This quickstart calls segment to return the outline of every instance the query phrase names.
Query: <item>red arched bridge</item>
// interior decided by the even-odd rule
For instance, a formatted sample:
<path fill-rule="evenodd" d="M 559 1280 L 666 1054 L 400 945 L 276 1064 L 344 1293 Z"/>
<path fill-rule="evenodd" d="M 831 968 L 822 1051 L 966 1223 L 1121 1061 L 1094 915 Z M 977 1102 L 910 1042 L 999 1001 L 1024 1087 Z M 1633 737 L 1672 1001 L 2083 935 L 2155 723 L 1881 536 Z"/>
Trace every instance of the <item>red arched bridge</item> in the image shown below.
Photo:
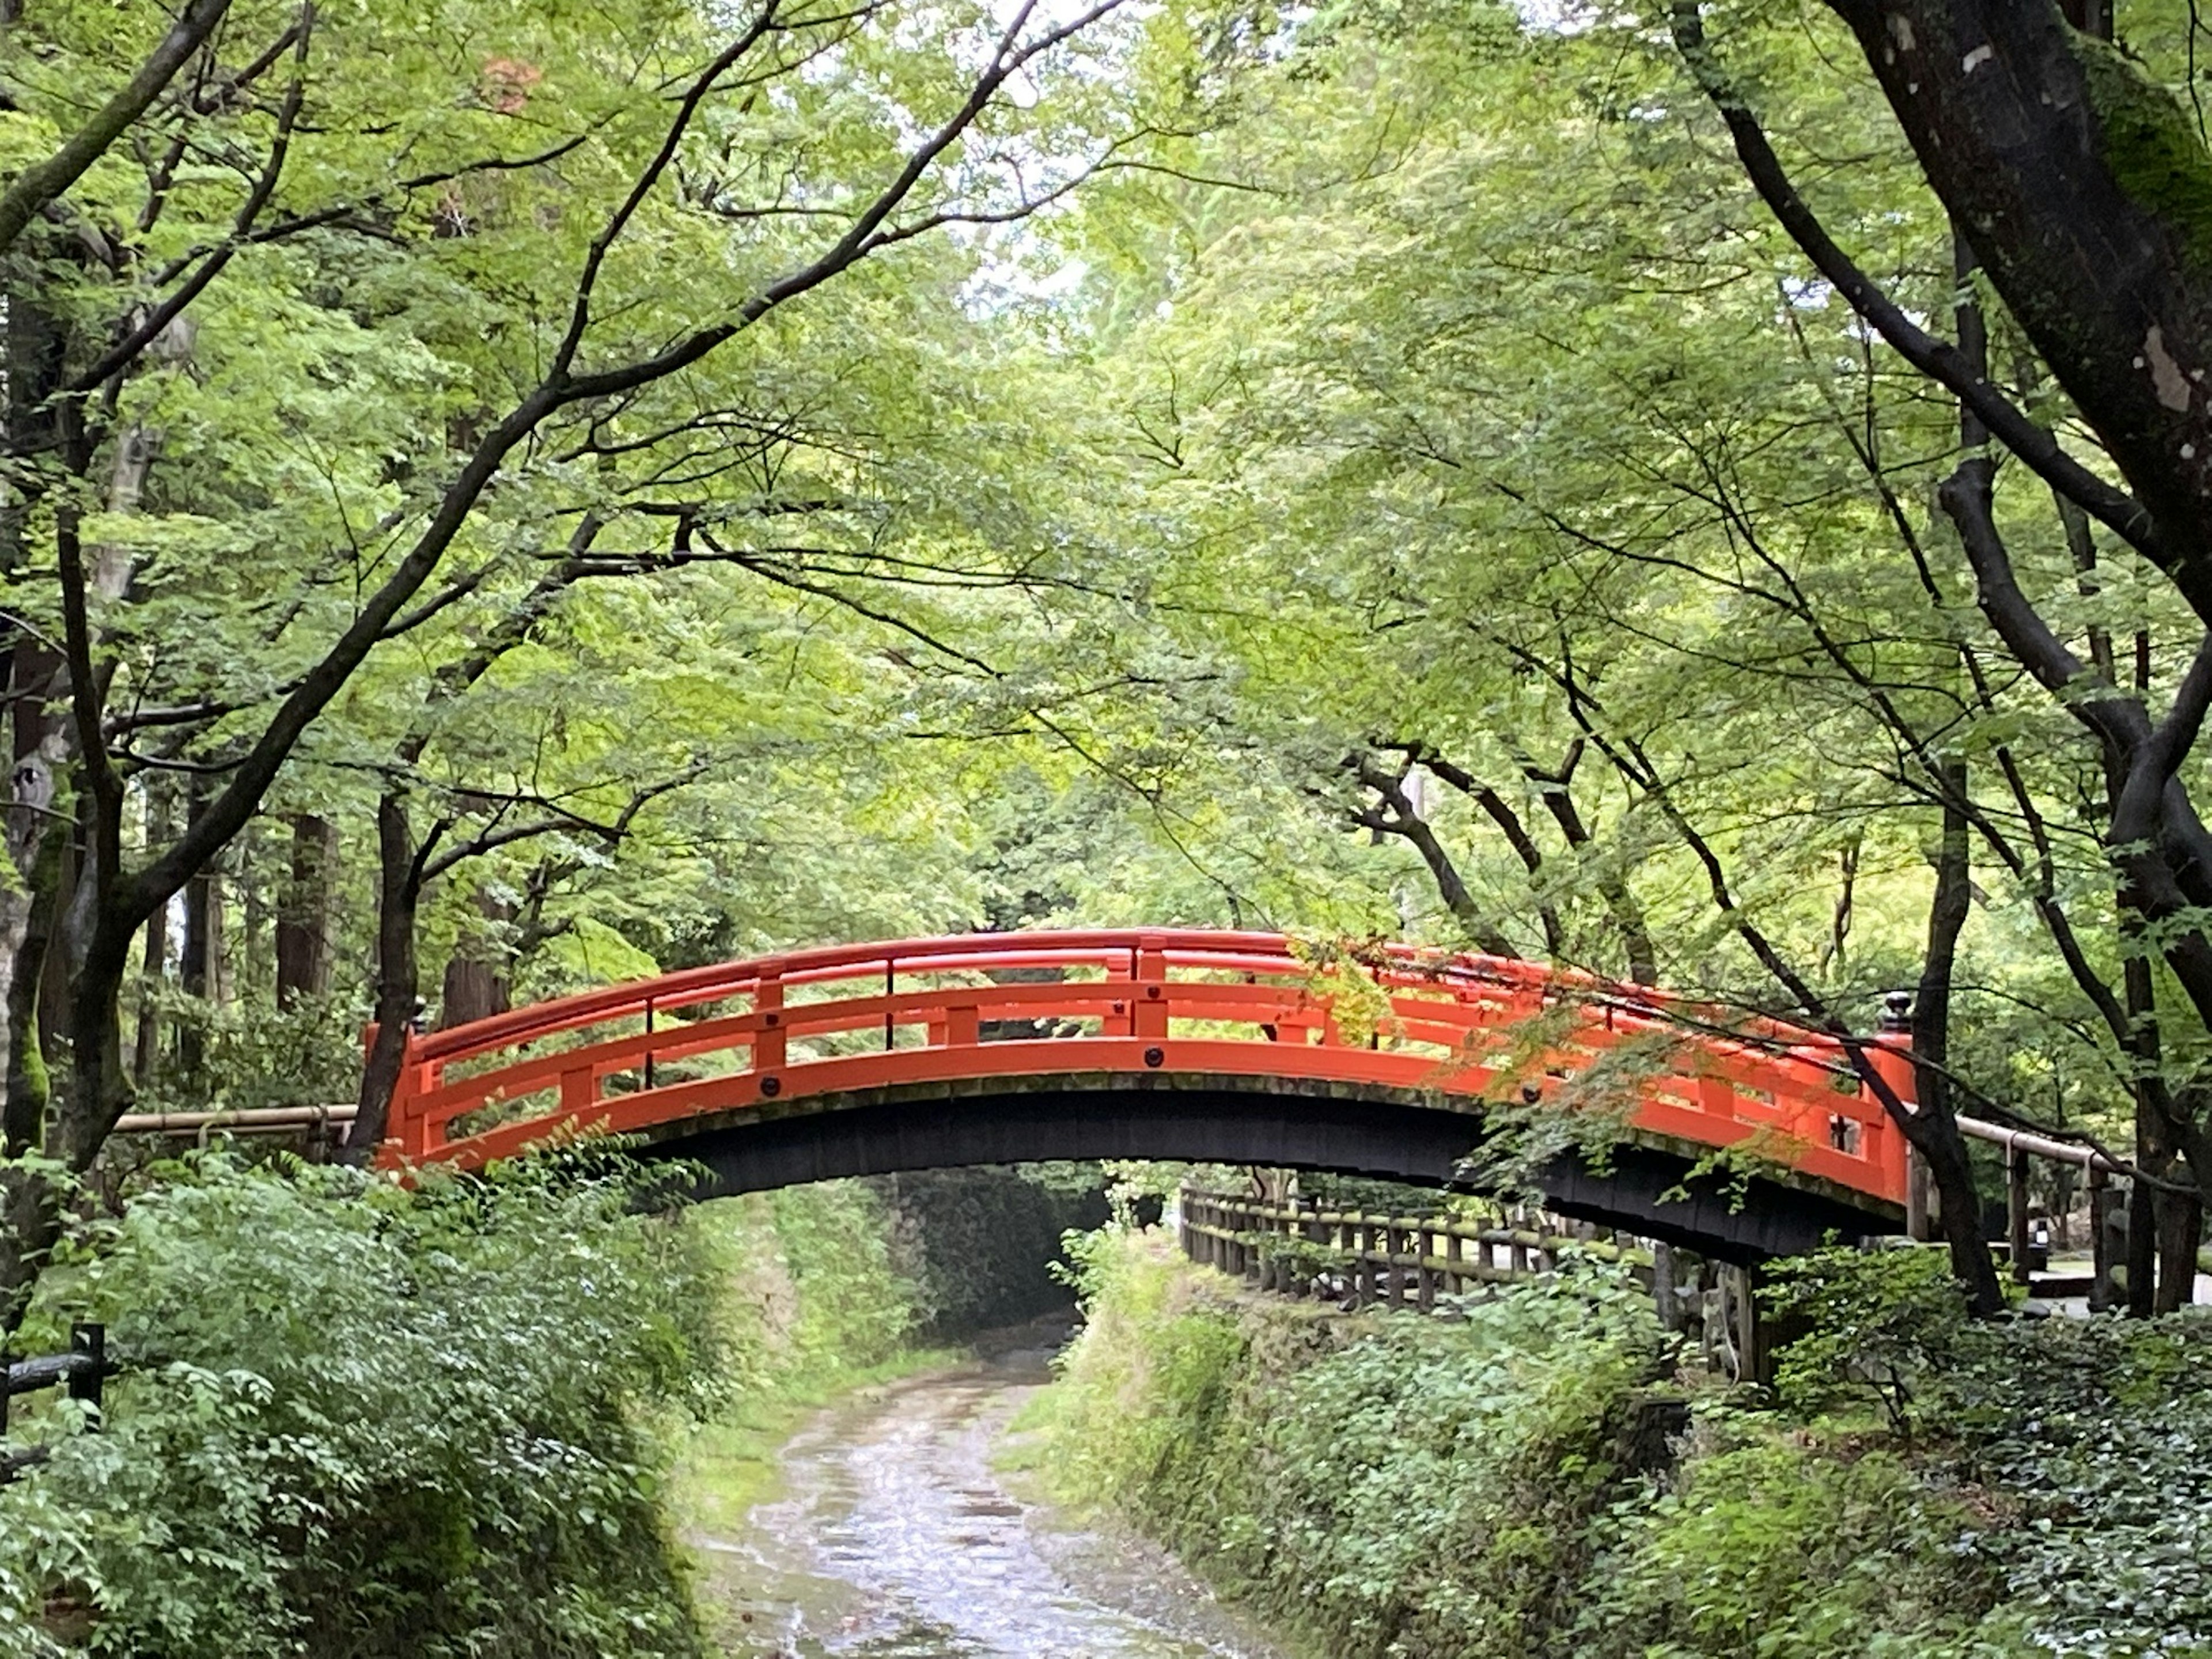
<path fill-rule="evenodd" d="M 696 1160 L 724 1193 L 845 1176 L 981 1163 L 1141 1158 L 1325 1169 L 1452 1186 L 1470 1180 L 1468 1164 L 1500 1100 L 1601 1114 L 1607 1151 L 1555 1152 L 1538 1177 L 1553 1208 L 1741 1260 L 1812 1248 L 1826 1235 L 1894 1231 L 1908 1180 L 1903 1139 L 1832 1039 L 1775 1023 L 1735 1023 L 1650 992 L 1554 973 L 1526 963 L 1395 946 L 1319 962 L 1279 935 L 1198 930 L 1084 930 L 929 939 L 801 951 L 598 990 L 412 1038 L 392 1109 L 385 1163 L 474 1167 L 564 1133 L 601 1131 L 639 1135 L 647 1154 Z M 1701 1167 L 1728 1150 L 1744 1153 L 1725 1174 Z"/>

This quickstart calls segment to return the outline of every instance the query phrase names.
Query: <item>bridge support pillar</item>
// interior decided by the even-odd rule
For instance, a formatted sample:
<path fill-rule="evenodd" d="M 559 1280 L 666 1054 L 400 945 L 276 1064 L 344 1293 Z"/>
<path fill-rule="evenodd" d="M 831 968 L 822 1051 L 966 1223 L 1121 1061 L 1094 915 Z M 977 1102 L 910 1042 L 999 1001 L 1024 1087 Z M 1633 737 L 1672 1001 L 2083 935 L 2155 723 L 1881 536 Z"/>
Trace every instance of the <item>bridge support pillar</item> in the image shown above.
<path fill-rule="evenodd" d="M 1906 1236 L 1916 1242 L 1929 1243 L 1936 1239 L 1939 1222 L 1938 1200 L 1929 1166 L 1917 1150 L 1907 1146 Z"/>
<path fill-rule="evenodd" d="M 2102 1164 L 2093 1162 L 2088 1170 L 2089 1223 L 2092 1242 L 2093 1271 L 2089 1303 L 2091 1311 L 2100 1312 L 2108 1310 L 2112 1304 L 2112 1193 L 2108 1172 Z"/>
<path fill-rule="evenodd" d="M 1759 1267 L 1723 1267 L 1722 1282 L 1729 1306 L 1729 1322 L 1736 1339 L 1738 1380 L 1771 1387 L 1774 1384 L 1778 1351 L 1810 1328 L 1802 1317 L 1778 1318 L 1760 1307 L 1758 1293 L 1766 1279 Z"/>

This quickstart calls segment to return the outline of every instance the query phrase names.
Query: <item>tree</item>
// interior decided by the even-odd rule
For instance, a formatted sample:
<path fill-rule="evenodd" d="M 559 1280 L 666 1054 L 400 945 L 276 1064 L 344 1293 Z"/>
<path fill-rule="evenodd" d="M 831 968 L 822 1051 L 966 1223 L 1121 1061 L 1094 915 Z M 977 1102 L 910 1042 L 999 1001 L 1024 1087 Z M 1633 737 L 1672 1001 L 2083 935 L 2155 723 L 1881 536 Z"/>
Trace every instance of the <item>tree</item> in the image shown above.
<path fill-rule="evenodd" d="M 1941 1127 L 1948 1107 L 2016 1114 L 2031 1090 L 2106 1128 L 2118 1089 L 2150 1097 L 2191 1066 L 2196 1023 L 2162 1011 L 2169 1043 L 2146 1077 L 2148 995 L 2130 1000 L 2132 946 L 2108 916 L 2106 758 L 2071 703 L 2035 705 L 2004 630 L 1962 610 L 1976 567 L 1929 501 L 1978 437 L 1821 282 L 1708 143 L 1710 117 L 1682 92 L 1681 61 L 1626 20 L 1555 33 L 1480 7 L 1425 13 L 1389 37 L 1334 19 L 1299 31 L 1248 99 L 1252 121 L 1195 143 L 1175 178 L 1117 184 L 1118 241 L 1173 248 L 1164 316 L 1115 293 L 1115 489 L 1128 477 L 1176 540 L 1176 568 L 1147 578 L 1149 602 L 1237 690 L 1239 764 L 1260 754 L 1387 839 L 1416 848 L 1449 912 L 1477 915 L 1515 951 L 1555 954 L 1579 907 L 1626 942 L 1641 910 L 1658 979 L 1853 1036 L 1872 1031 L 1884 989 L 1913 985 L 1924 1111 L 1905 1125 L 1947 1168 L 1946 1220 L 1964 1271 L 1994 1300 L 1966 1148 Z M 1825 190 L 1921 317 L 1944 310 L 1957 289 L 1950 215 L 1918 189 L 1909 152 L 1808 42 L 1781 27 L 1758 34 L 1757 74 L 1796 95 L 1826 153 L 1856 158 Z M 2085 632 L 2160 670 L 2184 605 L 2116 574 L 2106 495 L 2006 497 L 2001 505 L 2048 568 L 2085 593 Z M 1536 843 L 1528 817 L 1549 795 L 1528 767 L 1581 741 L 1613 774 L 1574 792 L 1576 868 Z M 1438 757 L 1471 785 L 1418 803 L 1406 763 Z M 1989 323 L 1995 356 L 2033 380 L 2033 354 L 2005 321 Z M 1569 957 L 1620 973 L 1623 955 L 1579 945 Z M 2061 420 L 2044 375 L 2036 419 Z"/>
<path fill-rule="evenodd" d="M 2092 457 L 2085 463 L 1989 373 L 1977 319 L 1954 343 L 1930 335 L 1838 244 L 1801 192 L 1705 36 L 1700 6 L 1686 0 L 1673 8 L 1674 33 L 1686 59 L 1726 122 L 1748 178 L 1813 264 L 1908 365 L 1959 399 L 1969 441 L 1940 495 L 1973 573 L 1978 605 L 2008 652 L 2087 729 L 2111 781 L 2106 834 L 2130 961 L 2113 1036 L 2139 1062 L 2137 1158 L 2153 1178 L 2170 1176 L 2184 1159 L 2197 1192 L 2160 1191 L 2160 1304 L 2172 1306 L 2191 1285 L 2204 1196 L 2212 1194 L 2212 1139 L 2202 1088 L 2164 1077 L 2152 956 L 2187 1002 L 2194 1026 L 2212 1018 L 2212 940 L 2203 925 L 2212 858 L 2186 769 L 2212 695 L 2212 588 L 2203 580 L 2205 491 L 2202 397 L 2206 291 L 2192 241 L 2212 167 L 2202 132 L 2172 94 L 2112 41 L 2112 15 L 2101 5 L 1835 4 L 1887 97 L 1925 177 L 2011 324 L 2066 398 Z M 1999 506 L 1994 444 L 2045 483 L 2075 523 L 2094 520 L 2160 575 L 2193 615 L 2197 647 L 2161 707 L 2153 701 L 2144 650 L 2135 684 L 2121 682 L 2108 652 L 2076 650 L 2081 620 L 2025 588 Z M 2148 1311 L 2148 1256 L 2138 1255 L 2130 1296 Z"/>
<path fill-rule="evenodd" d="M 712 371 L 714 354 L 867 258 L 951 226 L 1015 220 L 1064 192 L 1121 137 L 1085 70 L 1055 62 L 1114 3 L 1057 20 L 943 20 L 906 51 L 895 10 L 764 4 L 734 20 L 679 11 L 642 18 L 617 63 L 559 13 L 463 9 L 452 35 L 483 55 L 454 65 L 398 14 L 290 15 L 251 64 L 229 71 L 210 46 L 190 88 L 155 90 L 84 177 L 103 186 L 33 264 L 20 244 L 10 310 L 9 568 L 24 599 L 15 624 L 17 743 L 41 765 L 16 777 L 27 906 L 10 949 L 14 1006 L 45 979 L 49 947 L 67 993 L 65 1087 L 50 1096 L 37 1020 L 12 1021 L 7 1152 L 40 1148 L 66 1170 L 87 1168 L 129 1101 L 118 1002 L 137 932 L 251 823 L 297 750 L 381 645 L 429 626 L 501 569 L 509 537 L 532 520 L 592 511 L 592 460 L 649 467 L 665 422 L 656 389 Z M 222 504 L 222 533 L 192 541 L 190 511 L 169 514 L 167 544 L 131 549 L 101 538 L 133 522 L 123 455 L 187 420 L 242 440 L 255 423 L 295 430 L 303 412 L 328 445 L 279 444 L 304 464 L 287 487 L 220 447 L 179 467 L 179 503 Z M 61 1185 L 43 1165 L 6 1170 L 8 1225 L 0 1237 L 0 1317 L 11 1323 L 59 1225 Z M 172 840 L 127 856 L 138 778 L 151 766 L 208 780 L 203 799 Z M 229 306 L 270 301 L 304 322 L 307 372 L 287 381 L 273 332 L 247 346 Z M 835 152 L 789 165 L 777 158 L 785 125 L 827 118 L 842 135 Z M 362 433 L 360 403 L 325 392 L 331 372 L 372 388 L 399 420 Z M 221 423 L 207 386 L 251 371 L 253 396 Z M 1015 77 L 1073 95 L 1019 112 L 1001 94 Z M 353 355 L 381 329 L 414 345 L 374 369 Z M 264 280 L 248 301 L 217 280 L 242 261 Z M 268 562 L 257 585 L 241 586 L 234 538 Z M 662 278 L 687 257 L 710 279 L 672 289 Z M 167 732 L 167 756 L 144 756 L 133 738 Z M 228 170 L 185 166 L 213 146 Z M 304 512 L 287 498 L 319 473 Z M 512 148 L 514 130 L 551 143 Z M 327 299 L 301 291 L 313 270 Z"/>

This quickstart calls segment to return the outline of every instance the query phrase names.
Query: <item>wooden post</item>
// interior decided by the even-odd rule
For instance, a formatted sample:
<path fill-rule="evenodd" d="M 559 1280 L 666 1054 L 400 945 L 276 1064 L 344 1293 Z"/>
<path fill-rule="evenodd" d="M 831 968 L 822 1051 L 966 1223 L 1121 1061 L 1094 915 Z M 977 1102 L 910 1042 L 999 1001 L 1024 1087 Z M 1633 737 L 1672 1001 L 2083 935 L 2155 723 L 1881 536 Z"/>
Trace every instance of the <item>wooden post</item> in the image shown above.
<path fill-rule="evenodd" d="M 1751 1269 L 1732 1266 L 1723 1268 L 1723 1285 L 1729 1313 L 1729 1322 L 1736 1340 L 1738 1381 L 1763 1382 L 1765 1359 Z"/>
<path fill-rule="evenodd" d="M 1376 1259 L 1377 1229 L 1372 1221 L 1362 1217 L 1358 1226 L 1359 1245 L 1358 1263 L 1359 1282 L 1358 1305 L 1364 1308 L 1373 1305 L 1380 1298 L 1380 1273 Z"/>
<path fill-rule="evenodd" d="M 787 1052 L 787 1034 L 782 1025 L 783 996 L 780 961 L 772 960 L 762 965 L 754 988 L 754 1010 L 761 1024 L 753 1034 L 751 1044 L 751 1069 L 757 1074 L 773 1075 L 781 1072 L 786 1065 Z"/>
<path fill-rule="evenodd" d="M 2094 1270 L 2088 1305 L 2094 1313 L 2109 1310 L 2112 1302 L 2112 1255 L 2109 1238 L 2112 1201 L 2109 1172 L 2101 1163 L 2091 1163 L 2087 1178 L 2090 1210 L 2089 1218 Z"/>
<path fill-rule="evenodd" d="M 1917 1065 L 1911 1051 L 1912 993 L 1894 990 L 1885 996 L 1883 1012 L 1878 1022 L 1878 1040 L 1866 1050 L 1869 1060 L 1905 1105 L 1911 1109 L 1917 1101 Z M 1916 1242 L 1930 1242 L 1936 1237 L 1938 1225 L 1932 1179 L 1925 1161 L 1905 1142 L 1906 1235 Z"/>
<path fill-rule="evenodd" d="M 1459 1268 L 1464 1259 L 1464 1238 L 1455 1226 L 1446 1233 L 1445 1250 L 1448 1261 L 1455 1265 L 1447 1271 L 1446 1280 L 1448 1289 L 1453 1293 L 1463 1293 L 1467 1286 L 1467 1275 Z"/>
<path fill-rule="evenodd" d="M 1435 1303 L 1436 1277 L 1428 1266 L 1433 1238 L 1430 1226 L 1424 1222 L 1415 1235 L 1417 1304 L 1421 1313 L 1433 1312 Z"/>
<path fill-rule="evenodd" d="M 1675 1292 L 1673 1256 L 1670 1246 L 1664 1242 L 1655 1240 L 1652 1243 L 1652 1293 L 1662 1329 L 1669 1334 L 1674 1333 L 1680 1325 L 1679 1301 Z"/>
<path fill-rule="evenodd" d="M 70 1328 L 70 1352 L 82 1363 L 71 1371 L 67 1388 L 71 1400 L 88 1404 L 96 1414 L 101 1408 L 106 1368 L 104 1325 L 98 1323 L 77 1323 Z"/>
<path fill-rule="evenodd" d="M 2015 1144 L 2007 1147 L 2007 1191 L 2008 1243 L 2012 1257 L 2011 1277 L 2015 1283 L 2025 1285 L 2030 1282 L 2029 1240 L 2029 1175 L 2027 1153 Z"/>

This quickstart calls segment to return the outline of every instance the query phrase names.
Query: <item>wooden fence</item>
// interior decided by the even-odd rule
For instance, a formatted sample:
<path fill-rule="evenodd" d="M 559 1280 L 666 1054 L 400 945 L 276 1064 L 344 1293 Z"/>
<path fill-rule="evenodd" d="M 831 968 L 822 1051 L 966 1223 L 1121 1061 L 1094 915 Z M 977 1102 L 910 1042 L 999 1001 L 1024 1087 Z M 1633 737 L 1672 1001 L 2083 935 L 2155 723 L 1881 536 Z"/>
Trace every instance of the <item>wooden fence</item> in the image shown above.
<path fill-rule="evenodd" d="M 5 1437 L 11 1398 L 58 1387 L 65 1388 L 70 1398 L 91 1407 L 95 1421 L 102 1407 L 105 1381 L 116 1369 L 107 1354 L 105 1327 L 95 1322 L 73 1325 L 69 1353 L 8 1362 L 0 1356 L 0 1437 Z M 0 1484 L 4 1484 L 25 1469 L 47 1460 L 52 1448 L 41 1444 L 10 1452 L 0 1446 Z"/>
<path fill-rule="evenodd" d="M 1188 1259 L 1254 1282 L 1262 1290 L 1299 1295 L 1322 1294 L 1372 1305 L 1433 1309 L 1437 1297 L 1551 1273 L 1563 1252 L 1572 1249 L 1607 1260 L 1626 1259 L 1642 1283 L 1651 1283 L 1651 1256 L 1645 1251 L 1559 1231 L 1431 1215 L 1407 1216 L 1326 1209 L 1297 1201 L 1273 1204 L 1185 1188 L 1179 1193 L 1180 1243 Z"/>

